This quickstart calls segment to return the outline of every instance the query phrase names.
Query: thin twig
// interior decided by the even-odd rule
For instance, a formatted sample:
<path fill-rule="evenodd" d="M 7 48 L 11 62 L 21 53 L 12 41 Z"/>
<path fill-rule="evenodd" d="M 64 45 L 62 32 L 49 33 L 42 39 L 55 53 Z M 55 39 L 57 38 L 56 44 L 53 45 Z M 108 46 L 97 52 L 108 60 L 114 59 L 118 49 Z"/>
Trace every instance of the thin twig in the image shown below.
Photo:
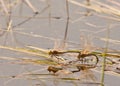
<path fill-rule="evenodd" d="M 27 22 L 32 19 L 37 15 L 43 13 L 45 11 L 46 11 L 47 8 L 48 10 L 48 6 L 44 8 L 40 13 L 36 13 L 31 17 L 30 17 L 25 20 L 14 26 L 12 27 L 14 28 L 19 26 Z"/>
<path fill-rule="evenodd" d="M 68 0 L 66 0 L 66 12 L 67 16 L 66 27 L 64 37 L 64 45 L 66 42 L 68 32 L 69 24 L 69 4 Z"/>

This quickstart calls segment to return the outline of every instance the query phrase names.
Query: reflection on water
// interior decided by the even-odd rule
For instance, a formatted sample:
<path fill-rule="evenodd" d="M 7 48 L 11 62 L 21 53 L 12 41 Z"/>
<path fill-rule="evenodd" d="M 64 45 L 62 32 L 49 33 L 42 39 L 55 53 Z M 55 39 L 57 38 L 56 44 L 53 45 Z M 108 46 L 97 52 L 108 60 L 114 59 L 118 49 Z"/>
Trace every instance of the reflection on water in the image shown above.
<path fill-rule="evenodd" d="M 11 0 L 1 0 L 1 4 L 0 15 L 0 45 L 4 46 L 3 45 L 15 47 L 20 47 L 22 48 L 29 45 L 41 48 L 46 49 L 56 48 L 59 42 L 63 41 L 65 33 L 66 25 L 68 17 L 67 13 L 66 4 L 66 0 Z M 99 49 L 104 48 L 107 40 L 106 38 L 108 33 L 109 37 L 109 48 L 111 52 L 115 51 L 116 49 L 119 53 L 120 48 L 119 45 L 120 44 L 119 37 L 120 30 L 118 30 L 119 26 L 120 26 L 119 21 L 119 16 L 114 13 L 114 12 L 118 11 L 120 6 L 120 2 L 116 3 L 114 3 L 118 1 L 101 0 L 99 3 L 94 0 L 91 0 L 90 4 L 94 5 L 95 4 L 99 5 L 104 8 L 109 9 L 107 8 L 110 8 L 103 4 L 105 4 L 109 5 L 109 4 L 113 5 L 117 9 L 112 9 L 113 11 L 108 12 L 108 14 L 104 12 L 103 8 L 103 12 L 99 11 L 96 6 L 96 8 L 97 12 L 95 12 L 94 8 L 85 7 L 72 2 L 73 1 L 81 2 L 82 3 L 86 3 L 87 0 L 68 0 L 69 2 L 69 23 L 66 41 L 67 41 L 67 49 L 79 49 L 88 47 L 89 48 L 94 50 L 93 47 Z M 0 65 L 1 63 L 0 70 L 0 82 L 1 86 L 14 86 L 18 85 L 21 86 L 47 86 L 45 85 L 51 86 L 58 85 L 63 86 L 68 85 L 72 86 L 75 85 L 79 85 L 79 83 L 83 86 L 88 84 L 83 84 L 78 79 L 77 81 L 73 80 L 68 80 L 71 78 L 66 78 L 68 79 L 67 83 L 63 78 L 62 80 L 58 77 L 51 74 L 47 71 L 48 65 L 38 65 L 41 63 L 34 61 L 36 62 L 29 60 L 32 59 L 37 60 L 41 57 L 32 55 L 34 56 L 18 52 L 8 50 L 4 49 L 0 49 Z M 112 85 L 118 86 L 119 80 L 120 78 L 115 76 L 107 75 L 105 77 L 105 84 L 109 86 L 114 86 Z M 99 82 L 100 73 L 95 72 L 95 76 L 98 80 Z M 98 85 L 98 83 L 96 84 L 88 83 L 90 86 L 94 86 Z M 77 76 L 81 74 L 77 73 L 72 75 L 73 76 Z M 44 75 L 31 75 L 35 73 L 36 74 L 42 74 Z M 9 7 L 3 5 L 5 4 L 9 5 L 7 6 Z M 10 15 L 7 14 L 10 12 Z M 114 83 L 111 82 L 114 80 Z M 43 74 L 44 72 L 46 75 Z M 66 76 L 68 75 L 63 75 Z"/>

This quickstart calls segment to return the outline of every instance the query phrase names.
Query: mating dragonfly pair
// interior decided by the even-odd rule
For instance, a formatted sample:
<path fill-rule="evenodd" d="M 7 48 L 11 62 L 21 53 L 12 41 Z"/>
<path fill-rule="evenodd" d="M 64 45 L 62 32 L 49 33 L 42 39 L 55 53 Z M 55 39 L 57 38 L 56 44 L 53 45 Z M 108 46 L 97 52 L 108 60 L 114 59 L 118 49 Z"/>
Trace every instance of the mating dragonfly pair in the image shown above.
<path fill-rule="evenodd" d="M 63 59 L 64 58 L 60 58 L 58 57 L 67 53 L 78 53 L 77 58 L 76 56 L 76 60 L 67 62 L 68 63 L 64 63 L 61 65 L 71 65 L 75 63 L 76 65 L 75 65 L 78 70 L 71 71 L 72 73 L 77 72 L 79 72 L 81 70 L 90 69 L 91 68 L 95 68 L 99 61 L 98 56 L 96 54 L 90 53 L 84 54 L 80 51 L 62 51 L 52 50 L 54 51 L 49 51 L 49 55 L 50 55 L 52 59 L 54 57 L 58 59 L 59 62 L 59 59 Z M 61 67 L 49 66 L 48 69 L 49 72 L 51 72 L 55 73 L 60 70 L 63 70 L 63 68 Z M 89 61 L 87 60 L 91 57 L 94 57 L 95 62 L 93 63 L 95 64 L 86 64 L 84 63 Z M 76 64 L 77 62 L 81 62 L 78 64 Z"/>

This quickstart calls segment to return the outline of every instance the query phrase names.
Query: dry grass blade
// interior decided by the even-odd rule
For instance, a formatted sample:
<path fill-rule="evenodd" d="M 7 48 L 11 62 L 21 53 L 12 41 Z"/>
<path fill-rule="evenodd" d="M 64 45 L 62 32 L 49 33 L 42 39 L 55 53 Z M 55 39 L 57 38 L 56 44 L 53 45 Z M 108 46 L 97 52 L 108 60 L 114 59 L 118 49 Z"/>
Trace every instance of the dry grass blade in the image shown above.
<path fill-rule="evenodd" d="M 94 0 L 92 1 L 97 5 L 105 7 L 102 9 L 106 9 L 105 11 L 107 12 L 106 10 L 109 10 L 108 11 L 108 13 L 115 15 L 120 16 L 120 10 L 111 6 L 98 1 Z"/>
<path fill-rule="evenodd" d="M 25 3 L 32 9 L 34 13 L 38 12 L 36 8 L 33 6 L 29 0 L 24 0 Z"/>
<path fill-rule="evenodd" d="M 119 40 L 109 39 L 110 44 L 111 43 L 120 45 L 120 41 Z M 100 40 L 107 41 L 107 39 L 105 38 L 100 38 Z"/>
<path fill-rule="evenodd" d="M 1 49 L 5 49 L 15 51 L 24 53 L 28 54 L 35 55 L 43 57 L 48 58 L 48 56 L 49 55 L 45 54 L 40 53 L 40 51 L 28 49 L 22 48 L 15 48 L 7 46 L 0 46 Z"/>
<path fill-rule="evenodd" d="M 49 50 L 47 50 L 40 48 L 32 46 L 25 46 L 32 49 L 37 50 L 40 52 L 45 53 L 43 54 L 48 54 L 49 52 Z"/>
<path fill-rule="evenodd" d="M 120 16 L 120 12 L 119 9 L 117 9 L 113 7 L 106 4 L 102 3 L 99 1 L 95 0 L 91 0 L 92 5 L 91 3 L 91 5 L 86 5 L 83 3 L 77 2 L 79 1 L 69 0 L 69 2 L 78 6 L 80 6 L 84 8 L 90 9 L 94 11 L 99 13 L 103 13 L 111 15 Z"/>
<path fill-rule="evenodd" d="M 12 61 L 16 60 L 20 60 L 18 58 L 10 57 L 0 57 L 1 60 L 14 60 Z"/>
<path fill-rule="evenodd" d="M 4 1 L 5 0 L 0 0 L 0 1 L 2 5 L 2 7 L 6 15 L 7 14 L 8 16 L 8 10 Z"/>

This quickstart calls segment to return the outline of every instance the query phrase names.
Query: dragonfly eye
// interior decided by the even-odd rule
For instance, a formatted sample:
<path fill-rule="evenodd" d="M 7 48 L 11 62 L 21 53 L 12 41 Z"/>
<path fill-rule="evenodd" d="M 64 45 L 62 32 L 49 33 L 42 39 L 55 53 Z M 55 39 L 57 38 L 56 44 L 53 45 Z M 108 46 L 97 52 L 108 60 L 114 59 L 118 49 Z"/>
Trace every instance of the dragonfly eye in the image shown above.
<path fill-rule="evenodd" d="M 53 53 L 54 54 L 58 54 L 58 51 L 54 50 Z"/>
<path fill-rule="evenodd" d="M 80 60 L 83 60 L 84 57 L 86 57 L 86 54 L 81 54 L 81 52 L 80 52 L 77 57 L 79 61 Z"/>
<path fill-rule="evenodd" d="M 49 55 L 57 55 L 58 53 L 58 51 L 54 50 L 53 51 L 49 51 Z"/>
<path fill-rule="evenodd" d="M 47 70 L 50 72 L 56 73 L 57 72 L 60 70 L 62 70 L 62 68 L 51 66 L 49 66 Z"/>

